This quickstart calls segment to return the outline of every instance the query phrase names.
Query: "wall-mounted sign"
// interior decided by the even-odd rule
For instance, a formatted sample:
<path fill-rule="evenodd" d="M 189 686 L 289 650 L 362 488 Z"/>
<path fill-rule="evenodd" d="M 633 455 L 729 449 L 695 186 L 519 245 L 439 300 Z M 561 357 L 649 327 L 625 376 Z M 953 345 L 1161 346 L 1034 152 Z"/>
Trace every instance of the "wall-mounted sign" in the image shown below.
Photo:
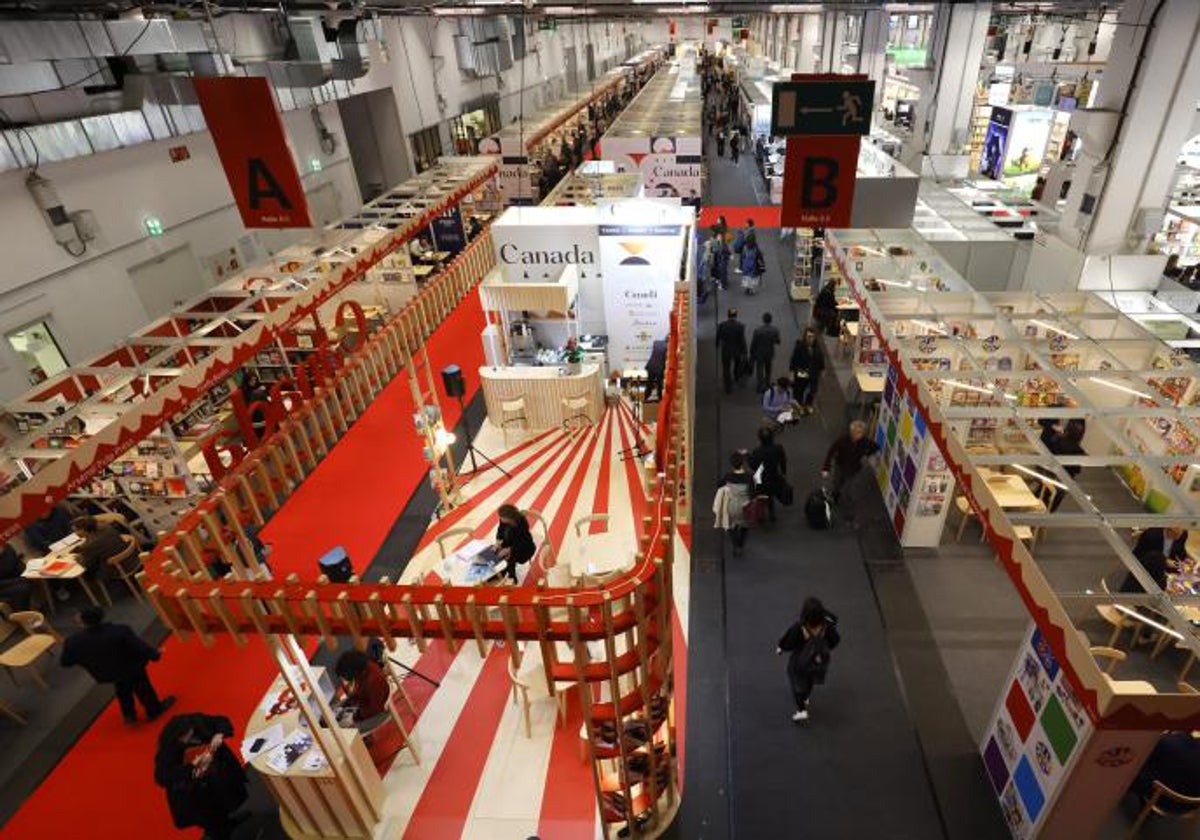
<path fill-rule="evenodd" d="M 209 77 L 195 79 L 194 84 L 200 105 L 246 228 L 290 228 L 311 226 L 305 195 L 268 80 L 263 77 Z"/>

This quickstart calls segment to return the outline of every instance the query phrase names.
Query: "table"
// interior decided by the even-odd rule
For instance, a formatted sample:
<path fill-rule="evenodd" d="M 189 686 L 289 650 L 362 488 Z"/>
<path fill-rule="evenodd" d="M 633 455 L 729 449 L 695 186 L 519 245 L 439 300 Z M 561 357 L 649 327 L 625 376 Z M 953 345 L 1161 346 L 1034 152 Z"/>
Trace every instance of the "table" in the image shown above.
<path fill-rule="evenodd" d="M 631 567 L 634 561 L 635 550 L 628 536 L 610 531 L 584 535 L 580 538 L 577 549 L 570 558 L 571 575 L 576 578 L 587 576 L 602 576 L 615 573 Z"/>
<path fill-rule="evenodd" d="M 981 469 L 980 473 L 985 479 L 987 486 L 999 505 L 1003 509 L 1044 509 L 1044 503 L 1029 487 L 1025 480 L 1018 476 L 987 471 Z"/>
<path fill-rule="evenodd" d="M 455 586 L 471 586 L 493 580 L 505 569 L 505 563 L 495 553 L 492 542 L 476 539 L 446 557 L 442 562 L 438 574 Z M 479 563 L 476 558 L 482 558 Z"/>
<path fill-rule="evenodd" d="M 446 261 L 451 257 L 451 253 L 448 251 L 428 251 L 423 255 L 423 259 L 439 264 Z"/>
<path fill-rule="evenodd" d="M 339 780 L 329 762 L 334 762 L 343 777 L 350 772 L 349 761 L 361 769 L 368 794 L 377 807 L 383 807 L 383 787 L 360 732 L 354 727 L 333 727 L 329 732 L 347 746 L 347 755 L 325 756 L 325 764 L 315 769 L 306 766 L 306 760 L 316 745 L 283 771 L 270 763 L 277 747 L 269 746 L 250 756 L 246 752 L 260 736 L 275 731 L 281 736 L 278 745 L 297 732 L 308 732 L 298 707 L 267 717 L 267 701 L 278 696 L 288 685 L 281 674 L 272 683 L 246 724 L 243 751 L 248 763 L 259 772 L 266 786 L 280 807 L 281 818 L 309 836 L 335 838 L 366 838 L 372 836 L 373 825 L 364 833 L 352 800 L 353 795 Z M 313 667 L 318 684 L 324 682 L 325 668 Z"/>
<path fill-rule="evenodd" d="M 43 557 L 28 561 L 22 577 L 39 583 L 52 616 L 56 613 L 55 601 L 49 587 L 49 580 L 76 580 L 95 607 L 102 605 L 85 577 L 85 568 L 75 560 L 73 548 L 81 539 L 73 534 L 51 545 L 51 551 Z M 52 567 L 54 571 L 46 571 L 46 567 Z"/>
<path fill-rule="evenodd" d="M 864 395 L 872 395 L 883 393 L 886 378 L 883 371 L 859 371 L 856 375 L 856 380 L 860 393 Z"/>
<path fill-rule="evenodd" d="M 525 367 L 480 367 L 480 375 L 489 421 L 499 429 L 502 419 L 501 403 L 523 398 L 530 430 L 540 430 L 560 426 L 563 420 L 562 399 L 586 397 L 588 402 L 585 412 L 592 423 L 598 422 L 604 406 L 603 379 L 600 365 L 583 363 L 576 374 L 561 373 L 559 366 Z"/>
<path fill-rule="evenodd" d="M 426 264 L 414 264 L 412 267 L 412 275 L 418 280 L 424 280 L 434 272 L 434 267 Z"/>

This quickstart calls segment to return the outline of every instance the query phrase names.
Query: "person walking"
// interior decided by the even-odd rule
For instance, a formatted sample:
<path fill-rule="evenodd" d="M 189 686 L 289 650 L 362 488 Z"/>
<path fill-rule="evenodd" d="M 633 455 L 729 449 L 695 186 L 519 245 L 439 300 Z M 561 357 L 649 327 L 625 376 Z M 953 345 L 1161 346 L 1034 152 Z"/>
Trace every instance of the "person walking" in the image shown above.
<path fill-rule="evenodd" d="M 718 131 L 717 138 L 717 153 L 718 157 L 723 157 L 725 150 L 727 136 L 726 132 L 723 128 Z"/>
<path fill-rule="evenodd" d="M 747 506 L 756 498 L 753 475 L 748 468 L 747 457 L 741 449 L 732 453 L 729 460 L 730 468 L 723 476 L 713 503 L 714 527 L 727 531 L 730 535 L 734 556 L 740 556 L 744 548 L 748 532 L 749 523 L 746 517 Z"/>
<path fill-rule="evenodd" d="M 89 606 L 80 611 L 77 617 L 82 629 L 65 639 L 60 660 L 61 667 L 81 666 L 98 683 L 113 684 L 124 721 L 131 725 L 137 722 L 136 698 L 145 712 L 148 720 L 154 721 L 175 703 L 173 695 L 160 699 L 149 679 L 146 669 L 147 663 L 161 659 L 161 652 L 141 639 L 128 625 L 106 622 L 104 610 L 97 606 Z"/>
<path fill-rule="evenodd" d="M 793 396 L 800 405 L 801 413 L 807 416 L 813 414 L 813 405 L 818 390 L 820 378 L 825 366 L 824 354 L 815 330 L 811 327 L 806 327 L 801 338 L 797 340 L 792 352 L 789 366 L 794 379 Z"/>
<path fill-rule="evenodd" d="M 799 723 L 809 720 L 808 702 L 814 687 L 825 682 L 831 658 L 831 653 L 841 641 L 837 626 L 837 618 L 825 608 L 821 601 L 813 596 L 803 602 L 799 619 L 788 628 L 778 642 L 776 654 L 789 653 L 787 673 L 797 711 L 792 714 L 792 720 Z"/>
<path fill-rule="evenodd" d="M 776 518 L 774 502 L 778 500 L 785 504 L 789 504 L 786 487 L 787 457 L 785 448 L 776 442 L 774 430 L 767 426 L 761 426 L 758 432 L 758 445 L 749 455 L 749 466 L 753 474 L 757 475 L 758 491 L 767 498 L 766 510 L 768 520 L 774 522 Z M 757 474 L 761 468 L 761 475 Z"/>
<path fill-rule="evenodd" d="M 765 271 L 765 262 L 761 251 L 757 244 L 755 235 L 752 231 L 745 237 L 740 256 L 739 269 L 743 276 L 742 285 L 745 292 L 750 295 L 756 294 L 761 285 L 761 279 Z"/>
<path fill-rule="evenodd" d="M 781 377 L 763 393 L 762 407 L 765 420 L 781 425 L 795 422 L 796 406 L 790 380 L 786 377 Z"/>
<path fill-rule="evenodd" d="M 654 399 L 661 401 L 663 394 L 664 381 L 668 349 L 668 339 L 656 339 L 652 344 L 651 353 L 645 365 L 647 376 L 647 385 L 644 394 L 644 402 L 652 402 L 651 395 L 655 395 Z"/>
<path fill-rule="evenodd" d="M 727 288 L 731 251 L 723 236 L 719 236 L 709 240 L 712 245 L 710 272 L 711 279 L 716 287 L 723 291 Z"/>
<path fill-rule="evenodd" d="M 773 361 L 776 347 L 781 343 L 781 337 L 778 328 L 773 325 L 773 316 L 769 311 L 761 316 L 762 323 L 753 331 L 749 348 L 749 355 L 754 364 L 756 379 L 756 393 L 763 393 L 770 386 Z"/>
<path fill-rule="evenodd" d="M 738 319 L 738 311 L 735 307 L 727 310 L 727 319 L 717 326 L 716 340 L 722 363 L 723 381 L 726 394 L 732 393 L 734 383 L 738 376 L 740 363 L 747 353 L 745 326 Z"/>
<path fill-rule="evenodd" d="M 735 129 L 732 133 L 729 142 L 732 162 L 736 165 L 738 164 L 741 150 L 741 138 L 739 130 Z"/>
<path fill-rule="evenodd" d="M 865 423 L 859 420 L 850 422 L 847 432 L 837 438 L 830 447 L 823 463 L 822 476 L 827 478 L 832 471 L 833 476 L 834 494 L 843 512 L 843 517 L 853 523 L 855 520 L 856 508 L 855 502 L 856 480 L 862 471 L 863 461 L 877 452 L 879 447 L 866 436 L 867 427 Z"/>
<path fill-rule="evenodd" d="M 248 782 L 245 770 L 225 741 L 235 733 L 228 717 L 194 713 L 173 716 L 160 732 L 153 776 L 157 785 L 165 789 L 172 818 L 176 828 L 200 827 L 206 840 L 230 840 L 237 825 L 249 817 L 248 813 L 235 814 L 248 798 Z"/>

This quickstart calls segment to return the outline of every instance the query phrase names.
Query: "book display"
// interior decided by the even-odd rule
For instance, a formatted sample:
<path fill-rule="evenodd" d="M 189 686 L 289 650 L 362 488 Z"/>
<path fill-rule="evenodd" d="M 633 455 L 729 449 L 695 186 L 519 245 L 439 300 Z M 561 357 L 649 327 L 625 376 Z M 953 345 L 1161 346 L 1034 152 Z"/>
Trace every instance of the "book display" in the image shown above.
<path fill-rule="evenodd" d="M 448 210 L 476 204 L 492 187 L 497 164 L 486 158 L 444 158 L 439 164 L 379 197 L 354 215 L 322 230 L 314 241 L 286 248 L 267 260 L 251 266 L 136 333 L 115 348 L 52 377 L 5 407 L 9 433 L 0 467 L 7 494 L 0 503 L 0 523 L 6 539 L 61 498 L 73 497 L 89 510 L 121 512 L 153 534 L 170 527 L 193 500 L 274 429 L 315 378 L 309 374 L 359 346 L 408 295 L 391 297 L 384 288 L 417 285 L 383 279 L 381 269 Z M 473 249 L 471 259 L 446 257 L 430 274 L 471 272 L 478 279 L 494 259 L 489 247 Z"/>

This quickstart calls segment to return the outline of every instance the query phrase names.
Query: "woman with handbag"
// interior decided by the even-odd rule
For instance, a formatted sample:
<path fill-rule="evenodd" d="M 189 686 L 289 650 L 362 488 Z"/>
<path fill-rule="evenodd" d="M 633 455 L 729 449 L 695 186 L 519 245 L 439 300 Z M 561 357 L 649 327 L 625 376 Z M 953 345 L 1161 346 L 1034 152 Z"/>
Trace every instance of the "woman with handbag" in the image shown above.
<path fill-rule="evenodd" d="M 824 683 L 833 650 L 840 642 L 836 616 L 826 610 L 820 600 L 810 596 L 803 603 L 799 620 L 790 626 L 778 643 L 776 653 L 789 652 L 788 671 L 789 682 L 797 709 L 792 716 L 793 722 L 803 722 L 809 720 L 808 700 L 815 685 Z"/>
<path fill-rule="evenodd" d="M 753 476 L 748 467 L 746 455 L 743 450 L 737 450 L 730 455 L 730 468 L 723 477 L 713 503 L 714 527 L 729 531 L 735 556 L 740 555 L 744 548 L 749 526 L 755 518 L 754 506 L 756 502 Z"/>
<path fill-rule="evenodd" d="M 787 459 L 785 448 L 775 441 L 774 431 L 771 427 L 763 426 L 758 431 L 759 444 L 749 457 L 750 467 L 755 474 L 761 469 L 761 475 L 758 475 L 758 492 L 766 497 L 766 514 L 768 521 L 776 521 L 774 502 L 778 499 L 782 504 L 790 504 L 791 488 L 786 479 Z"/>

